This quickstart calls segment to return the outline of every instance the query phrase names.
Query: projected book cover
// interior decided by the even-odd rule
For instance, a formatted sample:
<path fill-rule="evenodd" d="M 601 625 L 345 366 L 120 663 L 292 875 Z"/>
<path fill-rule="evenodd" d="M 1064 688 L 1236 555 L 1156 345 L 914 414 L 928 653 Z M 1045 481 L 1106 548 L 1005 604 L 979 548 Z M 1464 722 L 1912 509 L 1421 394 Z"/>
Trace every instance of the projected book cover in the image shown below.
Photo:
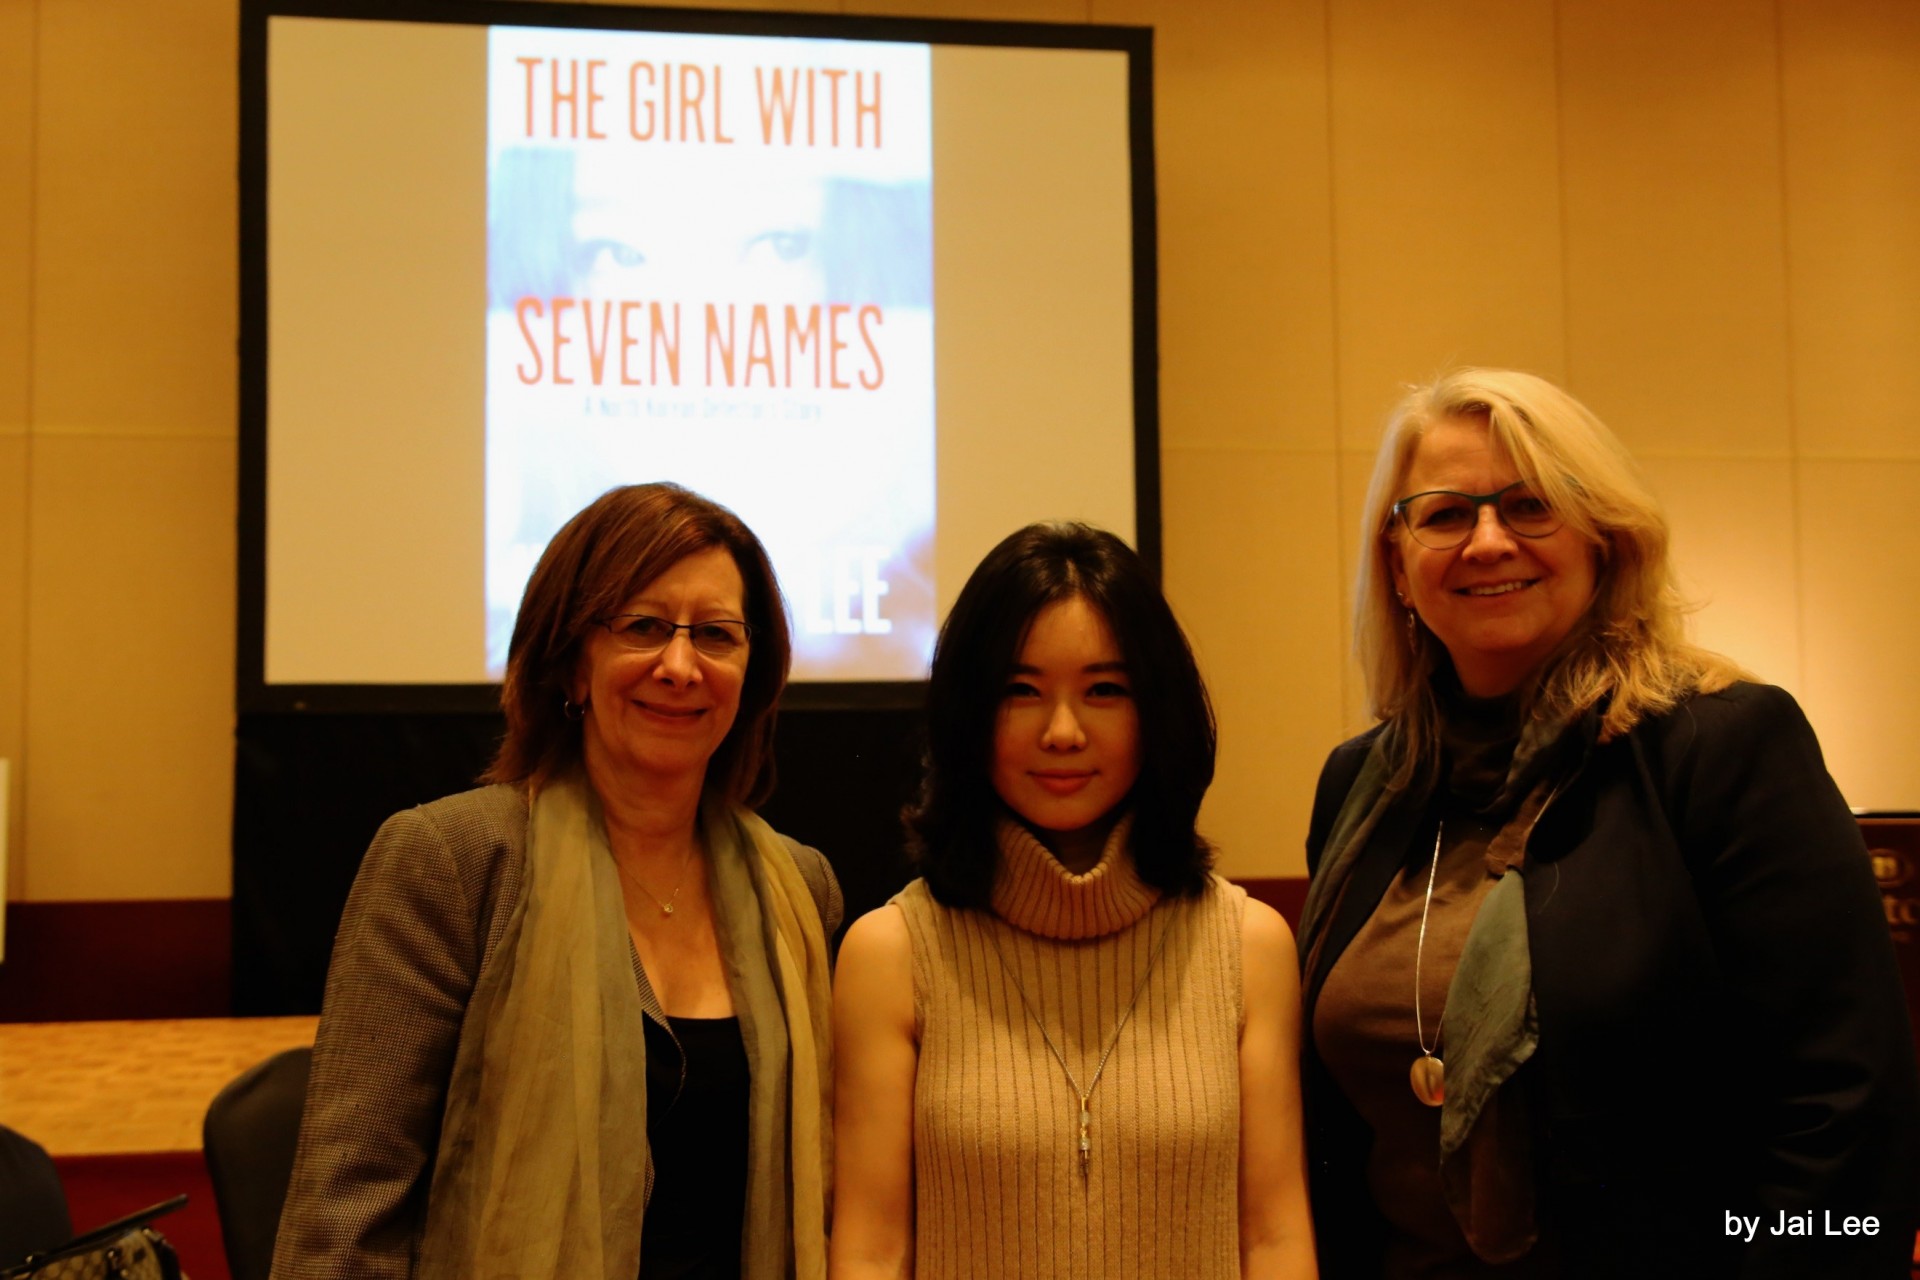
<path fill-rule="evenodd" d="M 796 678 L 921 679 L 933 644 L 934 402 L 929 54 L 926 45 L 496 28 L 489 37 L 486 575 L 489 672 L 498 678 L 524 583 L 547 540 L 573 512 L 615 484 L 671 479 L 731 506 L 767 544 L 793 613 Z"/>

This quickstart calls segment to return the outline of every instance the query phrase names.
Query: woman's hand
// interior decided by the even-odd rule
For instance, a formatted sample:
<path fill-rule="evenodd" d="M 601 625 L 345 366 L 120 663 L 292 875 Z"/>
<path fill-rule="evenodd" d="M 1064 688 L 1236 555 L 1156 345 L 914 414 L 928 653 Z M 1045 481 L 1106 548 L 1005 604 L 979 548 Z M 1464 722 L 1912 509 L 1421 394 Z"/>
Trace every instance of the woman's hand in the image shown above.
<path fill-rule="evenodd" d="M 1242 923 L 1243 1023 L 1240 1045 L 1241 1126 L 1239 1176 L 1239 1233 L 1243 1277 L 1314 1277 L 1317 1272 L 1307 1194 L 1299 1071 L 1301 1005 L 1295 944 L 1285 920 L 1268 905 L 1248 898 Z"/>
<path fill-rule="evenodd" d="M 835 1071 L 834 1105 L 835 1197 L 828 1273 L 835 1280 L 912 1276 L 914 1221 L 912 1108 L 917 1061 L 917 1041 L 913 997 L 911 941 L 903 913 L 887 905 L 856 920 L 842 940 L 834 984 L 833 1021 Z"/>

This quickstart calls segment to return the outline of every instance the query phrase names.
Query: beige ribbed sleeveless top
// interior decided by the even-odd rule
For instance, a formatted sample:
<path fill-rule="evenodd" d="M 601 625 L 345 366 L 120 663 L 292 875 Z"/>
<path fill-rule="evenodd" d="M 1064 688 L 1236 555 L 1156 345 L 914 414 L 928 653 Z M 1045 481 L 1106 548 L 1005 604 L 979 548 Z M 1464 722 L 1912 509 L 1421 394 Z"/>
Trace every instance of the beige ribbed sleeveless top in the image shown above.
<path fill-rule="evenodd" d="M 994 913 L 946 908 L 917 880 L 894 898 L 911 933 L 919 1053 L 913 1104 L 916 1280 L 1164 1277 L 1197 1280 L 1238 1277 L 1239 1053 L 1243 890 L 1214 878 L 1200 898 L 1164 902 L 1134 874 L 1123 825 L 1093 872 L 1070 876 L 1023 828 L 1003 826 Z M 1136 990 L 1141 993 L 1089 1100 L 1090 1161 L 1083 1180 L 1079 1155 L 1079 1101 L 1035 1020 L 1043 1024 L 1083 1089 L 1091 1083 L 1103 1051 Z"/>

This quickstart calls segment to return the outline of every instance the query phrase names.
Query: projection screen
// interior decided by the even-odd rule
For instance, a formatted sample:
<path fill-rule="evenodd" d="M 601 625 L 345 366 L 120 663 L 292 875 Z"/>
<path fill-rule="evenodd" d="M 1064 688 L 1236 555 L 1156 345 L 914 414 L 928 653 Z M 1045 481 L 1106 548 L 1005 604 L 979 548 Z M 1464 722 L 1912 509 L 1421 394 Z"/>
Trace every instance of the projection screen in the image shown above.
<path fill-rule="evenodd" d="M 244 21 L 241 709 L 489 706 L 522 588 L 542 547 L 567 517 L 612 485 L 671 479 L 731 506 L 768 545 L 792 614 L 796 688 L 842 696 L 921 681 L 940 620 L 972 565 L 1000 537 L 1034 518 L 1083 518 L 1113 529 L 1158 560 L 1148 33 L 1131 29 L 822 18 L 531 4 L 405 6 L 251 5 Z"/>

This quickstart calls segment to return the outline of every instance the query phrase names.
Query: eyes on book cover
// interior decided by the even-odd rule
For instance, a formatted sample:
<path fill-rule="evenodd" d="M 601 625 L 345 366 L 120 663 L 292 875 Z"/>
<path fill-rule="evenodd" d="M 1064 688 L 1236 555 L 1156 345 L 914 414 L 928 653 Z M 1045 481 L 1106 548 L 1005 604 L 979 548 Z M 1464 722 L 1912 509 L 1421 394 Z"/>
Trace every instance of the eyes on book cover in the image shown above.
<path fill-rule="evenodd" d="M 571 514 L 613 485 L 671 479 L 730 506 L 766 544 L 793 611 L 794 675 L 812 680 L 922 679 L 936 632 L 934 584 L 935 436 L 930 48 L 922 44 L 498 28 L 489 33 L 486 468 L 487 666 L 498 677 L 525 582 L 544 545 Z"/>

